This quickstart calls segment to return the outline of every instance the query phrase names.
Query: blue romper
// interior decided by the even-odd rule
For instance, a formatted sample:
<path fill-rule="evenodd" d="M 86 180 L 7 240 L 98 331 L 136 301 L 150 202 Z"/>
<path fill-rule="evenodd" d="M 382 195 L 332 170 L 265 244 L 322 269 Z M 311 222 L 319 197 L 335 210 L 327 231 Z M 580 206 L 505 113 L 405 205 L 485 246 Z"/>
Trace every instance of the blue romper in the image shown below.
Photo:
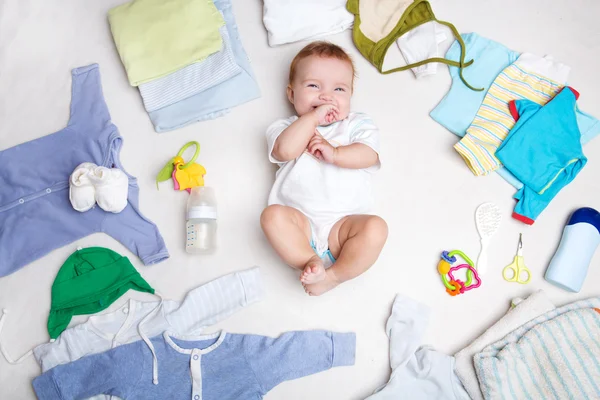
<path fill-rule="evenodd" d="M 129 176 L 128 206 L 119 214 L 108 213 L 97 207 L 83 213 L 73 210 L 69 198 L 69 176 L 81 162 L 91 162 L 101 166 L 118 168 L 124 171 L 119 159 L 122 140 L 117 128 L 111 121 L 108 109 L 103 98 L 98 65 L 94 64 L 72 70 L 72 96 L 70 110 L 70 118 L 66 127 L 58 132 L 0 151 L 0 246 L 0 277 L 8 275 L 55 249 L 96 232 L 104 232 L 120 242 L 139 257 L 147 265 L 159 262 L 169 257 L 164 241 L 155 224 L 143 216 L 139 210 L 139 189 L 136 178 Z"/>
<path fill-rule="evenodd" d="M 562 90 L 551 100 L 543 106 L 526 99 L 517 100 L 509 103 L 509 109 L 517 122 L 494 154 L 510 172 L 525 185 L 513 197 L 518 200 L 514 210 L 513 217 L 527 224 L 531 225 L 559 191 L 571 182 L 586 164 L 587 160 L 582 151 L 581 134 L 576 117 L 576 92 L 567 87 Z"/>

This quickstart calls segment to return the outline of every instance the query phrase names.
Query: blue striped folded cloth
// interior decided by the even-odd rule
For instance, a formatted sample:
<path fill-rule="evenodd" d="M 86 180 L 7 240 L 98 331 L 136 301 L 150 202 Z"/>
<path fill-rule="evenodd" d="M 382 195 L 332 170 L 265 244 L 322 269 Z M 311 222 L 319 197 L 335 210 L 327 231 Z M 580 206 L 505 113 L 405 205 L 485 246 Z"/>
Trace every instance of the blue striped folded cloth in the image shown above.
<path fill-rule="evenodd" d="M 223 46 L 221 50 L 211 55 L 199 62 L 194 63 L 164 77 L 139 85 L 139 89 L 147 112 L 151 112 L 176 103 L 202 92 L 232 78 L 241 72 L 241 68 L 236 62 L 231 47 L 231 41 L 225 25 L 219 29 L 222 38 Z"/>
<path fill-rule="evenodd" d="M 586 300 L 578 301 L 551 311 L 527 323 L 474 356 L 474 362 L 484 399 L 574 399 L 600 399 L 600 296 Z"/>

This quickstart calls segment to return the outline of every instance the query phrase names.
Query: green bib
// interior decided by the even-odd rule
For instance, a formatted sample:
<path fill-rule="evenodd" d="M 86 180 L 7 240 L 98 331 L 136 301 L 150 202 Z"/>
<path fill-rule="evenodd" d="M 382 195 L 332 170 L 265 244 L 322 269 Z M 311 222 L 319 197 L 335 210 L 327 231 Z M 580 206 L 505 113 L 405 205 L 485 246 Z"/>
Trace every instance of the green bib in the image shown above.
<path fill-rule="evenodd" d="M 392 31 L 383 38 L 376 42 L 367 37 L 361 30 L 361 22 L 359 0 L 348 0 L 346 6 L 347 10 L 355 16 L 355 20 L 353 28 L 353 40 L 360 53 L 377 68 L 380 73 L 385 74 L 406 70 L 433 62 L 443 63 L 452 66 L 458 67 L 460 77 L 464 84 L 471 89 L 477 91 L 482 91 L 483 87 L 478 89 L 474 88 L 466 82 L 462 74 L 462 69 L 472 64 L 473 60 L 465 62 L 465 45 L 460 35 L 452 23 L 437 20 L 431 8 L 430 3 L 426 0 L 414 0 L 403 12 L 397 24 L 393 27 Z M 461 50 L 459 62 L 439 57 L 430 58 L 414 63 L 384 71 L 383 66 L 385 56 L 389 48 L 397 39 L 413 29 L 421 25 L 431 21 L 435 21 L 450 28 L 460 45 Z"/>

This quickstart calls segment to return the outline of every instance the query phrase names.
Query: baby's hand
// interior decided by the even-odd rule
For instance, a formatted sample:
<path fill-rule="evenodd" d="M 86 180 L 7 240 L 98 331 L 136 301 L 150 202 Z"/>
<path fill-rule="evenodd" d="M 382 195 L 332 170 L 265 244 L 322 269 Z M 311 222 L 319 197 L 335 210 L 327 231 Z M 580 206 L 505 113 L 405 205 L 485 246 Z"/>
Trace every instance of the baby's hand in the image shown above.
<path fill-rule="evenodd" d="M 318 125 L 322 126 L 329 125 L 339 120 L 339 111 L 337 107 L 331 104 L 323 104 L 312 111 L 318 121 Z"/>
<path fill-rule="evenodd" d="M 330 164 L 334 164 L 335 158 L 336 148 L 334 147 L 324 138 L 316 131 L 314 135 L 308 145 L 308 150 L 310 154 L 311 154 L 320 160 Z"/>

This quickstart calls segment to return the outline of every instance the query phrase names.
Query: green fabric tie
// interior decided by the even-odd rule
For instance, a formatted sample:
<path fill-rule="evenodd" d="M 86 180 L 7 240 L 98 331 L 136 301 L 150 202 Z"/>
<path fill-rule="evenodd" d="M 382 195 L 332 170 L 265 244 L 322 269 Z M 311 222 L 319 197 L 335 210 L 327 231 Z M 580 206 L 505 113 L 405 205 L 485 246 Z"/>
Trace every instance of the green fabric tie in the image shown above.
<path fill-rule="evenodd" d="M 353 28 L 353 40 L 357 48 L 365 58 L 371 62 L 378 70 L 381 74 L 386 74 L 411 69 L 432 62 L 437 62 L 442 63 L 459 68 L 459 75 L 463 83 L 472 90 L 477 91 L 483 91 L 483 88 L 475 88 L 468 83 L 463 76 L 462 69 L 472 64 L 473 60 L 465 61 L 466 52 L 464 43 L 460 35 L 452 23 L 441 21 L 436 19 L 429 2 L 426 0 L 416 0 L 405 10 L 400 19 L 392 31 L 385 37 L 377 42 L 374 42 L 363 34 L 360 28 L 361 21 L 359 13 L 359 0 L 348 0 L 346 6 L 347 10 L 355 16 L 355 20 Z M 458 62 L 444 58 L 436 57 L 427 59 L 414 63 L 384 71 L 383 66 L 385 56 L 389 48 L 397 39 L 411 30 L 421 25 L 431 21 L 435 21 L 450 28 L 459 43 L 461 50 L 460 61 Z"/>

